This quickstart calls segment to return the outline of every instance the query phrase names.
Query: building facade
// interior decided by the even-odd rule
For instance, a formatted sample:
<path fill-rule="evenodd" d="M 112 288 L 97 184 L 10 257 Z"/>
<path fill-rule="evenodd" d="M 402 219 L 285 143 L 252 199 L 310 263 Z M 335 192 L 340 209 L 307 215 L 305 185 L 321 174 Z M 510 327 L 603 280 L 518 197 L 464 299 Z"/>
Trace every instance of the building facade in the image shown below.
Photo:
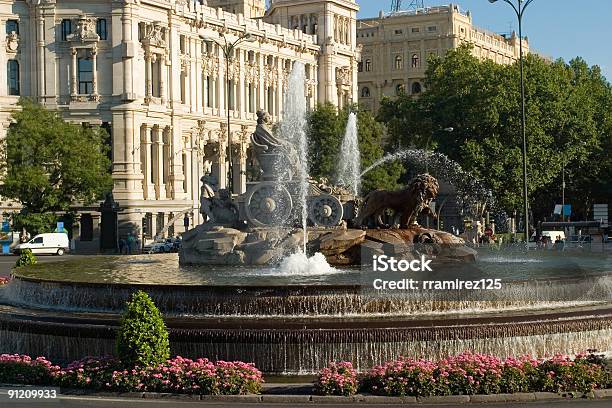
<path fill-rule="evenodd" d="M 449 50 L 466 43 L 473 44 L 473 54 L 479 58 L 487 58 L 501 64 L 510 64 L 519 59 L 519 38 L 514 32 L 509 36 L 495 34 L 474 26 L 470 12 L 462 12 L 457 4 L 401 12 L 385 15 L 381 13 L 378 17 L 359 20 L 357 24 L 357 43 L 362 46 L 362 58 L 358 68 L 359 74 L 359 103 L 363 108 L 377 112 L 382 96 L 393 97 L 402 92 L 413 95 L 417 95 L 422 92 L 428 56 L 443 56 Z M 526 37 L 523 41 L 524 53 L 529 52 L 529 45 Z"/>
<path fill-rule="evenodd" d="M 191 225 L 203 221 L 199 213 L 200 178 L 205 166 L 211 166 L 221 188 L 227 187 L 227 150 L 232 149 L 234 194 L 245 192 L 250 135 L 254 128 L 257 110 L 264 109 L 277 121 L 281 119 L 283 110 L 283 93 L 293 63 L 300 62 L 306 66 L 306 96 L 310 108 L 318 102 L 330 102 L 339 106 L 357 100 L 357 63 L 359 56 L 355 35 L 357 6 L 354 0 L 272 0 L 267 11 L 263 0 L 115 0 L 0 0 L 0 24 L 6 27 L 4 46 L 0 47 L 0 61 L 7 69 L 0 69 L 0 96 L 0 138 L 4 137 L 19 96 L 32 97 L 72 122 L 106 127 L 111 134 L 113 194 L 122 209 L 119 215 L 120 234 L 131 232 L 152 237 L 162 231 L 182 232 L 184 214 L 189 215 Z M 99 214 L 96 209 L 83 207 L 79 210 L 83 221 L 76 237 L 96 237 Z M 229 60 L 225 59 L 222 46 L 248 34 L 253 41 L 242 41 Z M 17 211 L 18 204 L 3 201 L 0 205 L 5 212 Z M 228 105 L 231 125 L 227 128 Z"/>

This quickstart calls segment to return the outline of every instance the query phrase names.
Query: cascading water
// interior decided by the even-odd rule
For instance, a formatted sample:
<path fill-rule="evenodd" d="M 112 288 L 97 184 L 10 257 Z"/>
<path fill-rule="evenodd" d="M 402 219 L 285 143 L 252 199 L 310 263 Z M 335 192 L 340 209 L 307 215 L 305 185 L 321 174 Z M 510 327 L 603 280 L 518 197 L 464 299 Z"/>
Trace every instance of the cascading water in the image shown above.
<path fill-rule="evenodd" d="M 286 139 L 296 150 L 299 160 L 297 172 L 294 176 L 294 180 L 298 181 L 298 203 L 296 203 L 301 212 L 302 227 L 304 235 L 303 240 L 303 252 L 306 253 L 306 248 L 308 236 L 307 229 L 307 197 L 309 188 L 308 175 L 308 160 L 306 128 L 307 124 L 306 117 L 307 107 L 306 109 L 305 86 L 305 67 L 301 62 L 295 62 L 288 79 L 288 86 L 284 95 L 284 100 L 283 119 L 280 125 L 280 132 Z"/>
<path fill-rule="evenodd" d="M 361 183 L 361 162 L 358 141 L 357 116 L 352 111 L 349 116 L 345 135 L 341 145 L 341 151 L 342 157 L 339 161 L 338 166 L 338 184 L 346 186 L 355 196 L 359 196 Z"/>

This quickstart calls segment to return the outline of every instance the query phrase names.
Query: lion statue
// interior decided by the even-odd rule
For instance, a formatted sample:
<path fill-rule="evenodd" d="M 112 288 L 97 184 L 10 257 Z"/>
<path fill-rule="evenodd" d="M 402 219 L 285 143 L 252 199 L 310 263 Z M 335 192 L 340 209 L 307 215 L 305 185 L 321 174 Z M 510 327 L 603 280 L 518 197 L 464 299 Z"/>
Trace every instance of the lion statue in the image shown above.
<path fill-rule="evenodd" d="M 411 225 L 417 225 L 417 218 L 422 212 L 433 217 L 435 221 L 436 217 L 434 212 L 429 206 L 432 200 L 436 198 L 439 190 L 439 185 L 437 180 L 432 176 L 428 174 L 420 174 L 413 178 L 405 188 L 397 191 L 377 190 L 370 192 L 365 198 L 361 207 L 358 221 L 361 226 L 368 226 L 373 223 L 378 227 L 389 227 L 382 222 L 382 217 L 386 209 L 392 209 L 396 215 L 401 214 L 400 223 L 400 228 L 406 228 Z"/>

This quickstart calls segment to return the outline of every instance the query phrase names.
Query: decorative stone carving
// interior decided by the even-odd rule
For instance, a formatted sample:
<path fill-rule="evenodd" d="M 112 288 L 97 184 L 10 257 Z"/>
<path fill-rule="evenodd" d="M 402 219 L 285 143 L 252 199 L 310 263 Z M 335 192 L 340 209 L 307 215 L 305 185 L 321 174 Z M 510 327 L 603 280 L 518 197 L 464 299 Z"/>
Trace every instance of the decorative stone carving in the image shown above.
<path fill-rule="evenodd" d="M 240 77 L 241 73 L 241 71 L 240 61 L 234 58 L 229 61 L 230 62 L 226 61 L 226 63 L 229 63 L 229 79 L 233 80 L 234 81 L 238 81 Z"/>
<path fill-rule="evenodd" d="M 216 77 L 218 75 L 219 67 L 219 60 L 217 56 L 212 53 L 206 52 L 203 57 L 203 66 L 202 68 L 205 75 Z"/>
<path fill-rule="evenodd" d="M 95 42 L 99 41 L 99 37 L 96 31 L 96 21 L 94 18 L 90 18 L 84 15 L 80 15 L 82 16 L 76 21 L 76 26 L 73 33 L 67 36 L 67 40 L 71 42 L 79 42 L 83 43 L 90 42 Z"/>
<path fill-rule="evenodd" d="M 269 87 L 275 88 L 277 87 L 278 77 L 278 73 L 275 67 L 270 65 L 266 65 L 264 69 L 264 82 L 266 86 L 271 86 Z"/>
<path fill-rule="evenodd" d="M 181 67 L 181 71 L 186 74 L 188 74 L 190 70 L 190 63 L 189 59 L 185 57 L 181 57 L 180 59 Z"/>
<path fill-rule="evenodd" d="M 199 152 L 203 153 L 206 144 L 208 140 L 206 129 L 205 124 L 206 126 L 206 120 L 197 120 L 197 125 L 198 126 L 194 127 L 195 143 L 196 148 Z"/>
<path fill-rule="evenodd" d="M 343 66 L 345 67 L 340 67 L 336 68 L 336 81 L 337 85 L 350 86 L 352 85 L 352 72 L 349 66 Z"/>
<path fill-rule="evenodd" d="M 245 69 L 245 81 L 249 84 L 253 83 L 257 83 L 259 79 L 259 68 L 258 64 L 249 62 L 246 66 Z"/>
<path fill-rule="evenodd" d="M 161 48 L 166 48 L 167 44 L 166 39 L 166 27 L 163 26 L 161 22 L 156 21 L 150 24 L 145 24 L 145 33 L 142 42 L 143 45 L 148 46 L 146 45 Z"/>
<path fill-rule="evenodd" d="M 10 33 L 9 33 L 6 38 L 6 46 L 7 52 L 11 52 L 13 53 L 17 51 L 19 44 L 19 36 L 14 31 Z"/>

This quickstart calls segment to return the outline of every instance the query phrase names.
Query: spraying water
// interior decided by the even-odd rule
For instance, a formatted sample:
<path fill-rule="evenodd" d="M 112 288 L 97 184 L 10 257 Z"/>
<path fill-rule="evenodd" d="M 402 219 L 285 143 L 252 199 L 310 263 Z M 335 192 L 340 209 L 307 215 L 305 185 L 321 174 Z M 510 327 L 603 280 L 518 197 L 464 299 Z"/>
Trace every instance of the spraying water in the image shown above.
<path fill-rule="evenodd" d="M 306 253 L 307 237 L 307 197 L 309 188 L 308 175 L 308 166 L 306 128 L 307 124 L 306 115 L 307 110 L 306 106 L 305 89 L 305 68 L 303 64 L 299 62 L 295 62 L 288 80 L 288 86 L 285 92 L 284 97 L 283 119 L 280 125 L 280 132 L 291 144 L 296 150 L 299 160 L 297 174 L 292 178 L 298 183 L 299 191 L 298 195 L 297 206 L 301 211 L 302 226 L 304 235 L 303 244 L 303 252 Z"/>
<path fill-rule="evenodd" d="M 361 178 L 360 174 L 361 170 L 361 162 L 358 142 L 357 115 L 352 111 L 349 116 L 345 135 L 341 145 L 341 151 L 342 156 L 339 160 L 338 167 L 338 183 L 345 186 L 356 196 L 360 194 Z"/>
<path fill-rule="evenodd" d="M 385 163 L 396 160 L 403 160 L 411 165 L 414 170 L 419 171 L 424 170 L 439 179 L 445 180 L 454 186 L 457 191 L 457 195 L 458 203 L 470 212 L 477 212 L 474 210 L 479 205 L 485 204 L 492 210 L 495 205 L 491 191 L 487 188 L 475 177 L 465 170 L 456 162 L 441 153 L 417 149 L 408 149 L 388 154 L 375 162 L 361 173 L 360 177 L 362 177 L 370 171 L 379 166 Z"/>

